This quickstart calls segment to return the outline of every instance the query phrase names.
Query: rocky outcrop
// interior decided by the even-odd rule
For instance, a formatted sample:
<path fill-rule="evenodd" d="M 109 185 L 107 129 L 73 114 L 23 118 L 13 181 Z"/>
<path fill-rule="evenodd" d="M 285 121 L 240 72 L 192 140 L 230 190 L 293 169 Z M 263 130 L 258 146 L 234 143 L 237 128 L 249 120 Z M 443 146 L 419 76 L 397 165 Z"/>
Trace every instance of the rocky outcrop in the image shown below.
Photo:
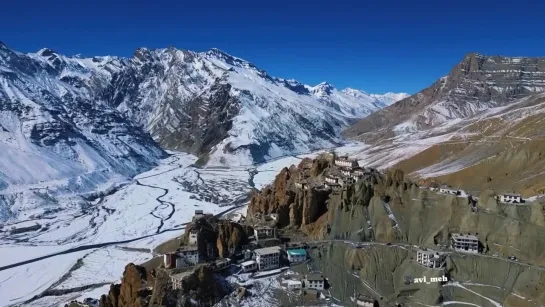
<path fill-rule="evenodd" d="M 112 285 L 108 294 L 101 297 L 99 304 L 100 307 L 141 307 L 148 306 L 149 297 L 152 293 L 150 289 L 153 286 L 155 279 L 150 272 L 147 272 L 145 268 L 131 263 L 125 267 L 125 269 L 120 285 Z"/>
<path fill-rule="evenodd" d="M 243 246 L 249 244 L 248 236 L 254 232 L 251 227 L 242 225 L 228 220 L 218 219 L 214 217 L 206 217 L 198 220 L 194 223 L 188 225 L 182 240 L 182 244 L 189 244 L 189 236 L 192 231 L 198 231 L 198 248 L 202 255 L 206 255 L 211 259 L 218 257 L 222 258 L 231 257 L 236 251 L 240 251 Z"/>
<path fill-rule="evenodd" d="M 178 302 L 179 306 L 193 306 L 190 302 L 198 302 L 198 306 L 212 306 L 228 293 L 230 289 L 215 276 L 212 270 L 206 266 L 199 266 L 193 273 L 182 280 L 182 287 L 178 293 Z"/>

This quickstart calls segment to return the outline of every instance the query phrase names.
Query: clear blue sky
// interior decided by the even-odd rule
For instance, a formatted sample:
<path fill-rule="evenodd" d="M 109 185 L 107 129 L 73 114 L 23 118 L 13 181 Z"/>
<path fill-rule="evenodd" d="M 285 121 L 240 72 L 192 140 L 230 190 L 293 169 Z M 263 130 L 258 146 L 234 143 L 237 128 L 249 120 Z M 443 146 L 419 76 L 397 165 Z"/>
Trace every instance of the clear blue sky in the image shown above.
<path fill-rule="evenodd" d="M 339 88 L 352 87 L 372 92 L 401 91 L 415 93 L 446 73 L 468 52 L 508 55 L 545 56 L 545 1 L 456 1 L 407 1 L 403 0 L 349 1 L 336 0 L 326 1 L 258 1 L 161 1 L 117 1 L 110 0 L 78 1 L 35 0 L 31 1 L 3 1 L 0 10 L 0 40 L 13 49 L 30 53 L 46 46 L 64 54 L 131 56 L 137 47 L 155 48 L 173 46 L 180 48 L 201 51 L 214 47 L 250 61 L 275 76 L 296 79 L 309 84 L 327 81 Z"/>

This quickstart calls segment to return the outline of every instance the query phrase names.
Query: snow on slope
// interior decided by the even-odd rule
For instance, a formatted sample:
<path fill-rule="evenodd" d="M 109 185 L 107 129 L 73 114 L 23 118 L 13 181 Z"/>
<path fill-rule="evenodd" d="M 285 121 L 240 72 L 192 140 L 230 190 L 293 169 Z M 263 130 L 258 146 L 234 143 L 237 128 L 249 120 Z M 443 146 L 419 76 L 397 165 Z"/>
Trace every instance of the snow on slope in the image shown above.
<path fill-rule="evenodd" d="M 20 214 L 28 216 L 64 208 L 58 201 L 64 196 L 94 191 L 102 186 L 122 181 L 154 166 L 165 154 L 149 136 L 100 99 L 99 93 L 110 82 L 111 76 L 123 66 L 121 60 L 113 57 L 97 57 L 90 59 L 71 58 L 60 55 L 49 49 L 42 49 L 38 53 L 24 54 L 12 51 L 0 43 L 0 131 L 0 221 L 19 218 Z"/>

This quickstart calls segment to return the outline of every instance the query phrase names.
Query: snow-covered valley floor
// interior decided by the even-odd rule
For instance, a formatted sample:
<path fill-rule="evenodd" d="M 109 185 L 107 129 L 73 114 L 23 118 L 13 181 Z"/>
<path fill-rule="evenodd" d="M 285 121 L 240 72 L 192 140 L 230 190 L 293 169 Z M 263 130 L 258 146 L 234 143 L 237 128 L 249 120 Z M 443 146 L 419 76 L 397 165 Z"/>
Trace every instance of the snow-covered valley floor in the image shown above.
<path fill-rule="evenodd" d="M 0 232 L 0 306 L 61 306 L 74 299 L 82 300 L 87 297 L 97 298 L 108 291 L 110 283 L 119 282 L 126 263 L 142 263 L 154 257 L 153 250 L 157 245 L 182 233 L 186 223 L 190 221 L 196 208 L 219 215 L 229 212 L 244 214 L 252 187 L 259 189 L 271 182 L 282 168 L 298 163 L 304 157 L 317 156 L 317 152 L 307 155 L 283 157 L 260 165 L 228 168 L 213 167 L 207 168 L 197 168 L 192 165 L 198 159 L 190 154 L 174 153 L 157 167 L 139 175 L 113 193 L 78 206 L 59 202 L 59 211 L 49 215 L 42 215 L 22 220 L 8 220 Z M 19 233 L 13 229 L 26 229 Z"/>

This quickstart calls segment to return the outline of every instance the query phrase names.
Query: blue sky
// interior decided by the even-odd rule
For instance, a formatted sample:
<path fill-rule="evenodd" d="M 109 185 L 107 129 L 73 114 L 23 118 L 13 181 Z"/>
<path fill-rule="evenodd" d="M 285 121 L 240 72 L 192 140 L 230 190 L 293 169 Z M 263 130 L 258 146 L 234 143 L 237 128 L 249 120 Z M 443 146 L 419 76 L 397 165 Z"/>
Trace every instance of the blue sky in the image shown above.
<path fill-rule="evenodd" d="M 30 53 L 46 46 L 64 54 L 131 56 L 137 47 L 161 48 L 171 46 L 198 51 L 202 51 L 215 47 L 252 62 L 275 76 L 296 79 L 309 84 L 327 81 L 339 88 L 352 87 L 372 92 L 401 91 L 415 93 L 445 74 L 468 52 L 508 55 L 545 56 L 545 1 L 521 1 L 508 3 L 500 1 L 394 1 L 390 0 L 370 1 L 291 1 L 189 1 L 126 1 L 120 2 L 99 0 L 89 1 L 3 1 L 0 15 L 0 40 L 13 49 Z"/>

